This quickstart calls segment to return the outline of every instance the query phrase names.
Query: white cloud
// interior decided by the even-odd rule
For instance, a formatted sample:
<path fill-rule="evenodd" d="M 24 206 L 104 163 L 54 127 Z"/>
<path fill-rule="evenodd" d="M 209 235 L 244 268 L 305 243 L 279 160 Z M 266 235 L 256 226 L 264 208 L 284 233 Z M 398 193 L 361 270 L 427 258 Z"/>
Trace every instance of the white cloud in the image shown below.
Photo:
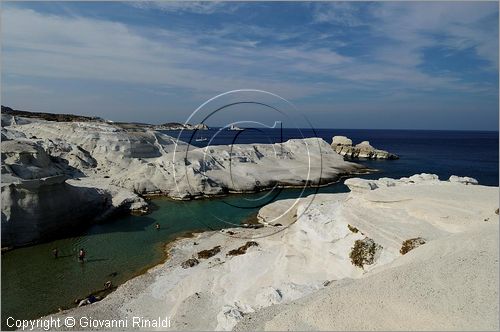
<path fill-rule="evenodd" d="M 92 18 L 45 15 L 29 9 L 5 8 L 2 14 L 3 24 L 3 71 L 8 74 L 56 78 L 83 79 L 173 87 L 188 90 L 193 94 L 209 95 L 238 88 L 257 88 L 271 91 L 289 98 L 299 98 L 332 91 L 355 90 L 362 91 L 367 89 L 400 91 L 404 88 L 412 90 L 448 89 L 456 91 L 471 92 L 491 91 L 492 85 L 465 83 L 452 73 L 431 74 L 422 72 L 417 66 L 423 62 L 422 51 L 425 47 L 440 45 L 457 50 L 472 46 L 480 57 L 492 60 L 498 57 L 498 43 L 482 31 L 481 21 L 488 13 L 483 10 L 450 9 L 446 6 L 437 6 L 430 18 L 423 6 L 383 3 L 369 8 L 376 22 L 372 22 L 371 31 L 373 35 L 390 37 L 391 42 L 373 46 L 369 54 L 351 58 L 334 50 L 340 41 L 330 45 L 322 34 L 316 39 L 302 38 L 302 44 L 287 46 L 277 42 L 265 48 L 260 43 L 267 38 L 284 41 L 304 36 L 304 32 L 296 29 L 278 30 L 248 25 L 227 25 L 217 31 L 197 31 L 136 28 L 121 23 Z M 354 25 L 347 18 L 360 16 L 352 12 L 352 4 L 334 4 L 344 11 L 344 18 L 332 18 L 349 26 Z M 168 3 L 170 11 L 176 6 L 190 6 L 199 10 L 197 3 Z M 428 34 L 439 32 L 446 34 L 445 42 L 439 44 L 437 38 Z M 203 8 L 207 12 L 216 9 Z M 217 7 L 220 3 L 208 4 Z"/>
<path fill-rule="evenodd" d="M 494 68 L 498 70 L 498 21 L 494 24 L 485 24 L 486 19 L 498 16 L 498 4 L 493 2 L 414 2 L 409 3 L 393 2 L 385 2 L 365 4 L 357 3 L 334 2 L 314 4 L 313 19 L 316 23 L 330 23 L 350 28 L 361 26 L 369 27 L 369 34 L 373 37 L 382 38 L 392 41 L 375 45 L 370 52 L 374 61 L 393 64 L 397 66 L 416 67 L 424 62 L 423 52 L 430 47 L 440 47 L 448 49 L 449 54 L 470 48 L 474 50 L 477 56 L 489 62 Z"/>
<path fill-rule="evenodd" d="M 131 2 L 125 2 L 137 8 L 146 9 L 155 9 L 168 12 L 186 12 L 200 14 L 212 14 L 216 12 L 233 12 L 238 6 L 237 2 L 225 1 L 226 2 L 212 1 L 135 1 Z"/>
<path fill-rule="evenodd" d="M 207 49 L 188 33 L 160 30 L 150 31 L 158 38 L 150 39 L 135 32 L 124 24 L 94 19 L 43 15 L 34 11 L 9 8 L 3 11 L 4 35 L 3 43 L 4 49 L 3 65 L 5 73 L 21 75 L 60 78 L 81 78 L 145 84 L 161 84 L 207 92 L 219 92 L 239 88 L 259 87 L 298 96 L 313 92 L 314 88 L 291 82 L 284 82 L 278 78 L 265 78 L 266 69 L 258 60 L 269 61 L 274 52 L 269 50 L 262 52 L 246 45 L 242 45 L 240 41 L 228 41 L 223 49 Z M 294 51 L 288 54 L 286 48 L 276 53 L 287 55 L 287 61 L 307 58 L 306 54 L 315 53 Z M 320 51 L 318 57 L 324 56 L 324 51 Z"/>
<path fill-rule="evenodd" d="M 346 2 L 332 2 L 330 3 L 316 3 L 314 7 L 313 16 L 314 21 L 318 23 L 322 23 L 326 22 L 331 23 L 352 27 L 361 25 L 365 24 L 359 16 L 360 13 L 358 4 L 354 3 Z"/>

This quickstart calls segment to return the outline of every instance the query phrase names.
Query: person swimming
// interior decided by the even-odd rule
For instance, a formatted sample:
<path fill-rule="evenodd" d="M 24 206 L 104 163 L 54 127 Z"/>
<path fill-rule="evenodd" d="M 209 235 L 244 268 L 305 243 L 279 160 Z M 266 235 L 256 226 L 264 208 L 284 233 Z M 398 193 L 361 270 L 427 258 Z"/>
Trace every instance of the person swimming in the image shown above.
<path fill-rule="evenodd" d="M 86 253 L 82 247 L 79 251 L 78 255 L 78 259 L 80 263 L 81 261 L 83 264 L 85 257 Z"/>
<path fill-rule="evenodd" d="M 79 307 L 91 304 L 97 302 L 101 300 L 101 297 L 97 296 L 95 296 L 91 294 L 92 295 L 90 295 L 79 302 L 78 307 Z"/>
<path fill-rule="evenodd" d="M 160 230 L 160 225 L 161 224 L 157 223 L 155 225 L 156 230 Z"/>

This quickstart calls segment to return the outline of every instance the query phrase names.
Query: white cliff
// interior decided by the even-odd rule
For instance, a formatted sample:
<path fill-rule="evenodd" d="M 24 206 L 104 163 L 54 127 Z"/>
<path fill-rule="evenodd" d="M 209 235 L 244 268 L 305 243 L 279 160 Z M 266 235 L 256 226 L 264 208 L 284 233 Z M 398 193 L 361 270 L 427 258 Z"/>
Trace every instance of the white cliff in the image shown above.
<path fill-rule="evenodd" d="M 60 122 L 6 115 L 2 115 L 2 196 L 10 197 L 2 202 L 2 234 L 7 231 L 14 244 L 27 243 L 18 239 L 15 224 L 24 219 L 28 226 L 32 219 L 42 234 L 46 234 L 44 223 L 34 221 L 43 204 L 33 210 L 29 210 L 30 201 L 20 205 L 20 195 L 12 194 L 13 186 L 18 190 L 30 180 L 42 183 L 47 176 L 60 176 L 60 186 L 51 186 L 54 205 L 60 197 L 73 197 L 54 193 L 61 188 L 83 188 L 93 191 L 107 203 L 98 203 L 103 206 L 94 210 L 96 218 L 101 218 L 116 210 L 145 209 L 147 203 L 137 195 L 159 194 L 178 199 L 189 199 L 202 196 L 219 195 L 234 192 L 251 192 L 276 186 L 290 186 L 321 185 L 336 181 L 342 176 L 364 170 L 360 165 L 344 161 L 342 157 L 333 152 L 327 143 L 320 139 L 291 140 L 281 144 L 263 144 L 220 146 L 197 148 L 157 131 L 132 124 L 128 126 L 98 121 L 84 121 Z M 66 212 L 71 208 L 62 204 L 60 208 L 53 209 L 50 217 L 53 223 L 61 223 L 62 228 L 68 226 L 61 220 L 72 216 Z M 72 205 L 84 205 L 88 203 L 85 199 L 80 202 L 75 198 Z M 44 202 L 48 197 L 38 200 L 40 189 L 36 189 L 36 202 Z"/>
<path fill-rule="evenodd" d="M 83 185 L 77 181 L 67 181 L 71 176 L 80 175 L 79 171 L 68 164 L 66 160 L 48 154 L 41 144 L 18 136 L 15 140 L 3 140 L 1 144 L 2 154 L 2 172 L 1 201 L 2 227 L 2 246 L 6 247 L 23 245 L 35 242 L 41 239 L 52 239 L 89 225 L 92 220 L 96 220 L 112 214 L 121 209 L 144 209 L 148 206 L 143 199 L 132 193 L 126 194 L 112 186 L 103 187 L 99 185 L 93 186 Z"/>

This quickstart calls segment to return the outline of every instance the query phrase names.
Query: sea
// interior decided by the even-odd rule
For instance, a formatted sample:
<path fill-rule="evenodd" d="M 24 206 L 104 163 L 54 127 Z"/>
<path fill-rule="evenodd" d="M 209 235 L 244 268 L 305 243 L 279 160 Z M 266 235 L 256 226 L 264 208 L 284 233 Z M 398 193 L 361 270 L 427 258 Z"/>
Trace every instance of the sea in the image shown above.
<path fill-rule="evenodd" d="M 466 131 L 390 130 L 346 129 L 277 129 L 259 128 L 240 131 L 220 130 L 216 128 L 202 131 L 163 131 L 165 133 L 196 146 L 262 143 L 279 143 L 295 138 L 319 137 L 331 144 L 333 136 L 345 136 L 351 139 L 354 144 L 367 141 L 376 148 L 389 151 L 400 156 L 399 160 L 391 161 L 379 160 L 373 161 L 363 160 L 357 162 L 380 171 L 370 176 L 364 176 L 376 178 L 384 176 L 398 178 L 419 173 L 430 173 L 438 175 L 442 180 L 448 179 L 451 175 L 468 176 L 476 178 L 483 185 L 498 185 L 499 133 L 495 131 Z M 196 141 L 200 138 L 207 138 L 207 141 Z"/>
<path fill-rule="evenodd" d="M 297 197 L 318 192 L 327 193 L 346 192 L 348 188 L 341 182 L 326 187 L 303 190 L 295 189 L 284 189 L 277 195 L 270 196 L 265 193 L 230 195 L 226 197 L 203 199 L 185 202 L 161 198 L 152 200 L 153 212 L 144 216 L 121 216 L 100 224 L 93 225 L 77 236 L 17 249 L 2 254 L 1 269 L 1 304 L 2 330 L 9 329 L 5 322 L 8 317 L 16 319 L 32 319 L 74 306 L 74 302 L 103 287 L 105 282 L 109 280 L 118 285 L 142 273 L 166 259 L 164 245 L 179 236 L 191 232 L 213 230 L 238 226 L 254 217 L 262 201 L 272 196 L 271 200 Z M 279 143 L 294 138 L 319 137 L 330 143 L 334 135 L 342 135 L 351 138 L 355 144 L 367 140 L 372 146 L 397 154 L 400 158 L 396 160 L 356 160 L 375 171 L 371 173 L 357 176 L 365 178 L 391 177 L 398 178 L 420 173 L 433 173 L 445 181 L 452 175 L 475 177 L 481 185 L 499 186 L 499 133 L 487 131 L 446 131 L 335 129 L 247 129 L 240 131 L 220 130 L 216 128 L 202 131 L 165 131 L 165 133 L 196 146 L 262 143 Z M 76 254 L 79 248 L 85 248 L 88 260 L 83 264 L 78 263 Z M 54 259 L 52 255 L 52 248 L 59 248 L 60 258 Z M 153 226 L 160 223 L 160 231 Z"/>

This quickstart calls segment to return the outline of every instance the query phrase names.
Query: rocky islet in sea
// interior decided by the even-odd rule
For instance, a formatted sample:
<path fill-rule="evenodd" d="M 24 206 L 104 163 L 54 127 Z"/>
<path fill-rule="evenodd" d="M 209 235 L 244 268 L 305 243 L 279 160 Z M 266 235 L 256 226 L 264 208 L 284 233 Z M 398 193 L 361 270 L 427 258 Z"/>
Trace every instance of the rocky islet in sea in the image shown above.
<path fill-rule="evenodd" d="M 359 158 L 370 159 L 398 159 L 400 158 L 396 155 L 386 151 L 377 149 L 370 145 L 369 141 L 364 141 L 354 146 L 352 140 L 344 136 L 334 136 L 331 145 L 334 150 L 341 155 L 348 159 L 355 159 Z"/>

